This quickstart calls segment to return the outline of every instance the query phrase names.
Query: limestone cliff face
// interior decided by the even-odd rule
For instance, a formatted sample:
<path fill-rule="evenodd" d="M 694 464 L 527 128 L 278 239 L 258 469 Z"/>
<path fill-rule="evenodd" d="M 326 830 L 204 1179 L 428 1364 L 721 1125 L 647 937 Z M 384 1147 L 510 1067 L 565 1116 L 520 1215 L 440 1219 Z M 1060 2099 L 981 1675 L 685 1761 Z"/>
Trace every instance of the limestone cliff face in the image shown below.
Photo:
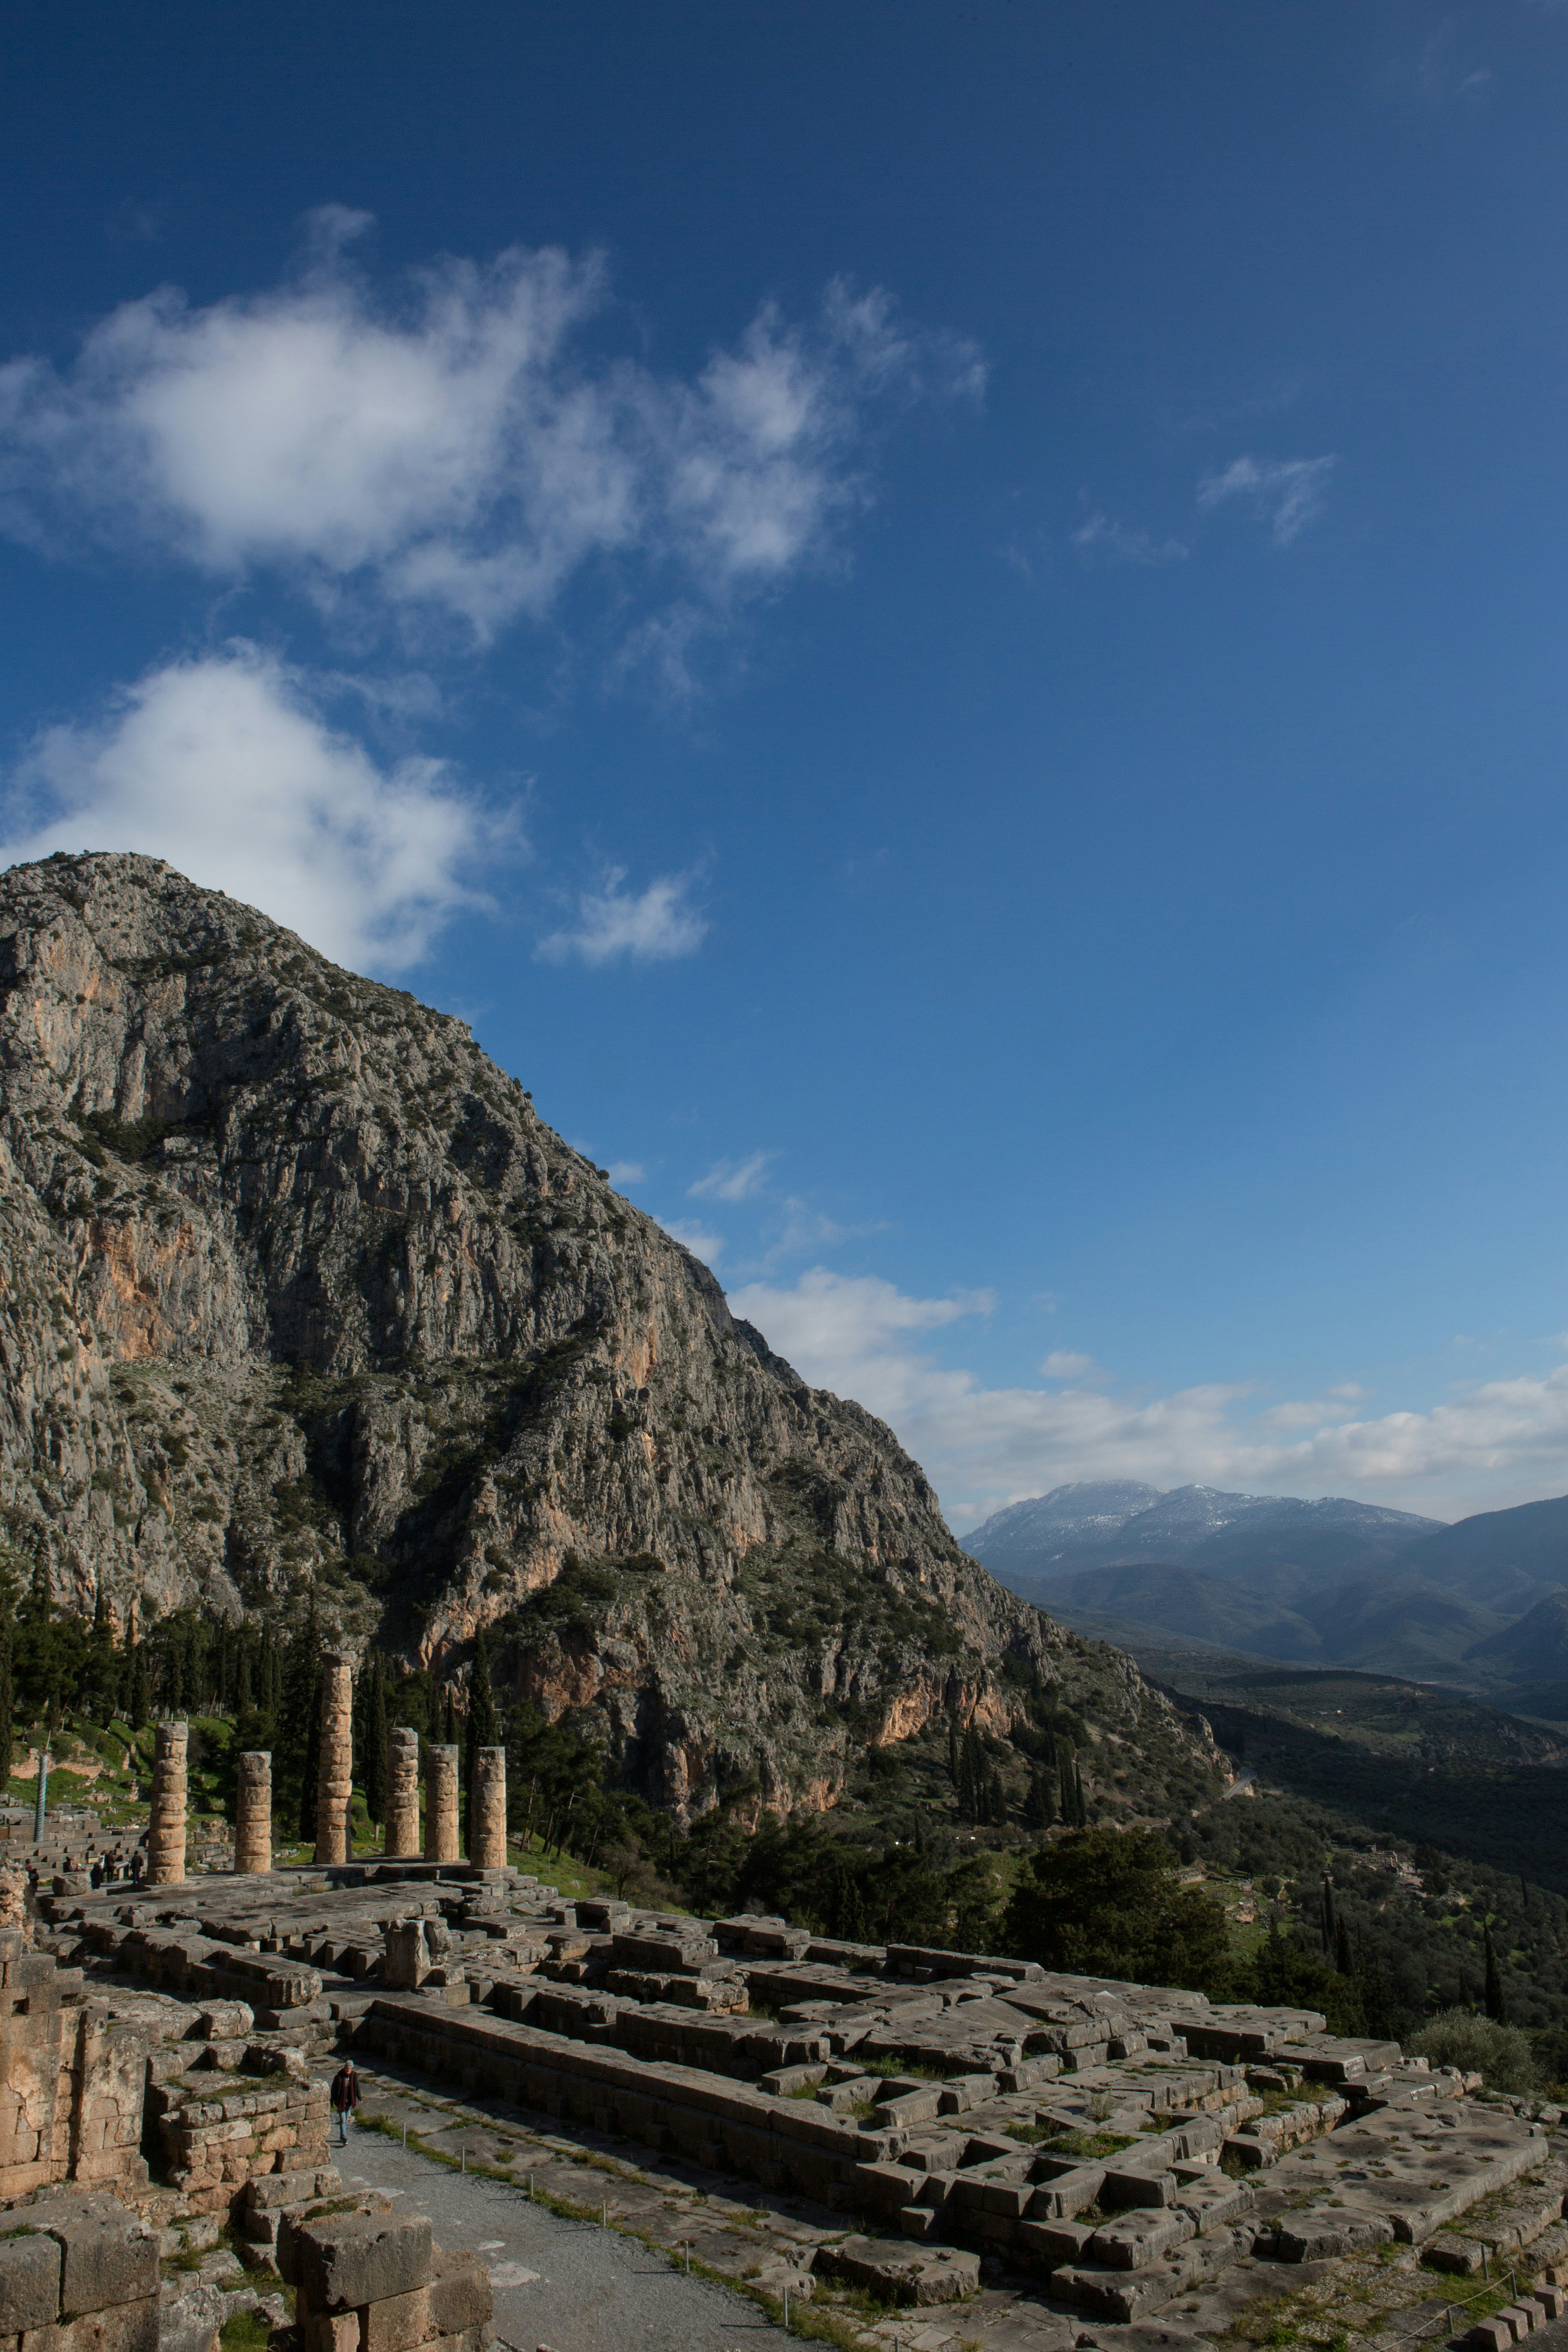
<path fill-rule="evenodd" d="M 224 1612 L 292 1608 L 308 1587 L 352 1643 L 369 1636 L 454 1671 L 479 1625 L 493 1625 L 519 1687 L 614 1746 L 628 1776 L 684 1811 L 749 1774 L 772 1805 L 833 1802 L 851 1749 L 910 1738 L 935 1714 L 1006 1729 L 1031 1673 L 1076 1689 L 1090 1655 L 1120 1738 L 1205 1762 L 1196 1744 L 1118 1654 L 1089 1652 L 961 1553 L 919 1468 L 870 1414 L 805 1385 L 727 1305 L 711 1275 L 548 1128 L 460 1023 L 335 967 L 263 916 L 139 856 L 53 858 L 0 876 L 0 1503 L 14 1538 L 47 1552 L 58 1589 L 86 1610 L 100 1580 L 121 1620 L 195 1601 Z"/>

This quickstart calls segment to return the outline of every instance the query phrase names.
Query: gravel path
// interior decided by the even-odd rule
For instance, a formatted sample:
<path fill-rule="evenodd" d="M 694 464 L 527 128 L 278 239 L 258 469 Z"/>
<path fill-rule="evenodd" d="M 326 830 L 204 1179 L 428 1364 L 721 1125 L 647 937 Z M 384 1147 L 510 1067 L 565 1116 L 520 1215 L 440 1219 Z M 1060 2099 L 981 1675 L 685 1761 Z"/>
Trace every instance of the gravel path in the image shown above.
<path fill-rule="evenodd" d="M 479 2250 L 492 2278 L 498 2342 L 524 2352 L 547 2345 L 556 2352 L 784 2352 L 790 2339 L 745 2297 L 673 2270 L 663 2257 L 616 2231 L 560 2218 L 529 2200 L 524 2189 L 488 2179 L 454 2173 L 375 2133 L 359 2132 L 335 2158 L 347 2187 L 374 2186 L 406 2200 L 409 2209 L 430 2215 L 437 2244 Z"/>

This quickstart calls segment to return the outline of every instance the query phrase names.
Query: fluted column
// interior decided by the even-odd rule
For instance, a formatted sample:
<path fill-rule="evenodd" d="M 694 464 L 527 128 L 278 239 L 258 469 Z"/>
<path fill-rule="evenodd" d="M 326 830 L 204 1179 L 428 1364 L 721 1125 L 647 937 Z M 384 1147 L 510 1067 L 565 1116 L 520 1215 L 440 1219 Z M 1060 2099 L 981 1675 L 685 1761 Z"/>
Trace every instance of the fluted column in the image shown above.
<path fill-rule="evenodd" d="M 264 1751 L 243 1751 L 238 1758 L 235 1859 L 237 1874 L 267 1874 L 272 1869 L 271 1844 L 271 1755 Z"/>
<path fill-rule="evenodd" d="M 426 1775 L 425 1857 L 427 1862 L 445 1863 L 459 1859 L 458 1748 L 454 1745 L 433 1745 L 425 1748 Z"/>
<path fill-rule="evenodd" d="M 505 1748 L 495 1745 L 477 1750 L 469 1825 L 469 1861 L 482 1869 L 505 1869 L 506 1861 L 507 1792 Z"/>
<path fill-rule="evenodd" d="M 388 1731 L 386 1808 L 384 1849 L 387 1857 L 416 1858 L 421 1852 L 418 1793 L 418 1735 L 411 1728 L 400 1726 Z"/>
<path fill-rule="evenodd" d="M 334 1654 L 324 1661 L 319 1749 L 317 1832 L 314 1857 L 317 1864 L 343 1863 L 349 1858 L 348 1823 L 352 1787 L 352 1737 L 353 1676 L 349 1661 Z"/>
<path fill-rule="evenodd" d="M 166 1724 L 157 1727 L 148 1843 L 148 1884 L 163 1885 L 180 1885 L 185 1880 L 188 1725 Z"/>

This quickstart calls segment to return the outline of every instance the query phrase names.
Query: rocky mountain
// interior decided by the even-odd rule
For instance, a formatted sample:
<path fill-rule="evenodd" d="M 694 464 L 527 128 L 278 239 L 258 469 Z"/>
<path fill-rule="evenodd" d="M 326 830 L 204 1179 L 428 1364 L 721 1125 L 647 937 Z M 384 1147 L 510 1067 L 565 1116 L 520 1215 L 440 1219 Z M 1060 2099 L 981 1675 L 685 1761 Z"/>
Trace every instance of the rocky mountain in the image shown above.
<path fill-rule="evenodd" d="M 1191 1486 L 1163 1493 L 1130 1481 L 1062 1487 L 995 1514 L 963 1538 L 972 1553 L 1013 1588 L 1037 1599 L 1050 1580 L 1095 1569 L 1142 1562 L 1187 1566 L 1216 1577 L 1236 1577 L 1274 1565 L 1294 1572 L 1284 1584 L 1319 1585 L 1324 1574 L 1346 1577 L 1398 1557 L 1417 1538 L 1447 1532 L 1439 1521 L 1342 1498 L 1302 1499 L 1256 1496 Z"/>
<path fill-rule="evenodd" d="M 85 1612 L 101 1590 L 118 1623 L 184 1605 L 290 1617 L 312 1593 L 327 1627 L 355 1647 L 370 1637 L 455 1676 L 482 1625 L 511 1688 L 602 1745 L 621 1779 L 684 1815 L 742 1784 L 775 1810 L 832 1803 L 857 1756 L 952 1720 L 1002 1736 L 1059 1696 L 1090 1724 L 1108 1806 L 1158 1811 L 1171 1787 L 1214 1783 L 1215 1751 L 1120 1655 L 1087 1646 L 1000 1586 L 958 1548 L 921 1470 L 868 1412 L 807 1386 L 728 1305 L 710 1274 L 546 1126 L 524 1089 L 486 1058 L 463 1024 L 334 966 L 260 914 L 140 856 L 58 856 L 0 877 L 0 1502 L 12 1545 L 47 1561 L 57 1593 Z"/>

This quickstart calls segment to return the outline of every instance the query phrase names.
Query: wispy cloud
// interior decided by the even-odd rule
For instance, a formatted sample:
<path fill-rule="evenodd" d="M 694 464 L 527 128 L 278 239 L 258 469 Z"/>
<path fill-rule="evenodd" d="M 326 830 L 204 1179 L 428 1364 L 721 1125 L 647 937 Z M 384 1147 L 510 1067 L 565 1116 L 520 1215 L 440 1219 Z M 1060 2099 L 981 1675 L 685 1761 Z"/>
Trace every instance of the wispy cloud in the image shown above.
<path fill-rule="evenodd" d="M 608 1166 L 607 1173 L 610 1181 L 617 1186 L 633 1183 L 639 1183 L 644 1181 L 646 1171 L 643 1163 L 630 1160 L 612 1160 Z"/>
<path fill-rule="evenodd" d="M 94 540 L 153 550 L 227 580 L 267 566 L 294 577 L 329 608 L 347 596 L 384 610 L 455 617 L 482 642 L 519 614 L 543 614 L 570 579 L 593 561 L 639 559 L 665 601 L 698 594 L 710 609 L 773 585 L 823 553 L 841 516 L 865 503 L 864 443 L 874 415 L 914 400 L 972 399 L 984 380 L 978 351 L 963 339 L 909 328 L 886 292 L 831 285 L 813 319 L 794 322 L 770 303 L 689 380 L 658 375 L 636 358 L 597 356 L 584 331 L 611 309 L 603 257 L 512 247 L 488 262 L 445 257 L 380 291 L 353 260 L 371 217 L 330 205 L 310 217 L 305 266 L 275 289 L 194 307 L 173 287 L 122 305 L 92 328 L 69 370 L 27 356 L 0 368 L 0 522 L 50 553 Z"/>
<path fill-rule="evenodd" d="M 581 895 L 576 924 L 551 933 L 540 941 L 535 953 L 544 961 L 560 963 L 574 960 L 596 967 L 622 958 L 636 961 L 673 961 L 697 952 L 709 924 L 689 904 L 690 876 L 658 877 L 640 893 L 625 893 L 626 868 L 611 868 L 600 891 Z"/>
<path fill-rule="evenodd" d="M 762 1187 L 769 1163 L 773 1154 L 759 1150 L 742 1161 L 722 1160 L 688 1188 L 689 1197 L 715 1199 L 731 1202 L 739 1202 L 755 1194 Z"/>
<path fill-rule="evenodd" d="M 1284 547 L 1292 542 L 1318 514 L 1329 478 L 1339 461 L 1334 454 L 1316 457 L 1284 460 L 1243 456 L 1200 481 L 1197 496 L 1200 509 L 1207 509 L 1233 499 L 1242 499 L 1269 529 L 1276 544 Z"/>
<path fill-rule="evenodd" d="M 1105 562 L 1152 568 L 1184 560 L 1190 551 L 1184 543 L 1172 537 L 1159 540 L 1143 529 L 1116 520 L 1100 511 L 1094 512 L 1072 533 L 1072 542 L 1084 555 Z"/>
<path fill-rule="evenodd" d="M 237 642 L 220 653 L 162 666 L 120 694 L 98 723 L 60 725 L 43 730 L 9 782 L 0 864 L 43 857 L 57 849 L 123 848 L 166 858 L 196 881 L 258 906 L 339 961 L 356 966 L 395 970 L 421 957 L 453 914 L 486 902 L 473 882 L 481 853 L 522 846 L 519 834 L 502 835 L 440 761 L 415 758 L 384 768 L 353 737 L 326 722 L 313 682 L 254 646 Z"/>
<path fill-rule="evenodd" d="M 1102 1369 L 1092 1357 L 1080 1352 L 1064 1349 L 1055 1349 L 1050 1352 L 1039 1367 L 1041 1376 L 1055 1381 L 1074 1381 L 1105 1377 Z"/>
<path fill-rule="evenodd" d="M 1397 1411 L 1365 1420 L 1349 1417 L 1344 1395 L 1260 1408 L 1249 1383 L 1205 1383 L 1162 1397 L 1131 1397 L 1094 1386 L 986 1388 L 971 1371 L 944 1365 L 930 1348 L 932 1336 L 991 1304 L 987 1296 L 914 1299 L 876 1276 L 844 1276 L 817 1266 L 788 1286 L 755 1281 L 731 1292 L 731 1307 L 758 1326 L 810 1382 L 854 1398 L 889 1421 L 933 1480 L 958 1525 L 970 1525 L 999 1505 L 1076 1479 L 1134 1478 L 1165 1487 L 1193 1482 L 1254 1491 L 1363 1495 L 1439 1514 L 1568 1486 L 1568 1361 L 1542 1376 L 1488 1381 L 1424 1412 Z"/>

